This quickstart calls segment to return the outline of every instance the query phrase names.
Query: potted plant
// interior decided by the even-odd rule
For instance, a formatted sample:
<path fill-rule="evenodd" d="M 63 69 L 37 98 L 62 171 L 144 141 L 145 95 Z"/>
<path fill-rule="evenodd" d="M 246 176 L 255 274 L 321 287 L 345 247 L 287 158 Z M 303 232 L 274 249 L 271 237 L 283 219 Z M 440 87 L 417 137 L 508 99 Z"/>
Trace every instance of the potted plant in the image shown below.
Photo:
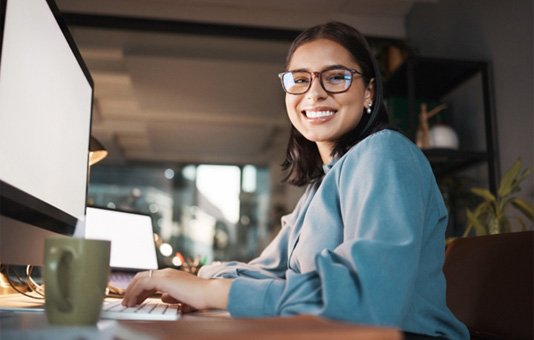
<path fill-rule="evenodd" d="M 534 206 L 530 203 L 516 196 L 520 190 L 520 184 L 524 180 L 531 174 L 532 168 L 522 169 L 521 159 L 518 159 L 504 175 L 502 178 L 496 195 L 484 188 L 476 187 L 472 188 L 471 192 L 481 198 L 482 202 L 476 206 L 474 210 L 466 209 L 467 226 L 463 237 L 467 236 L 474 230 L 477 235 L 497 234 L 511 231 L 512 219 L 518 222 L 523 230 L 529 229 L 524 219 L 520 216 L 512 216 L 508 214 L 508 207 L 512 206 L 532 223 L 534 214 Z"/>

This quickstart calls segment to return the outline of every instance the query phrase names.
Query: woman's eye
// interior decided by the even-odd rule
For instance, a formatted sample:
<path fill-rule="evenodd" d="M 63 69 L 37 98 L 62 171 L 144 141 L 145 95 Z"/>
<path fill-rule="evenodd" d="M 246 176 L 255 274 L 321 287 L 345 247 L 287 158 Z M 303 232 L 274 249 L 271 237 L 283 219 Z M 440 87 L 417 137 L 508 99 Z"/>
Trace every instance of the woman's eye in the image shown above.
<path fill-rule="evenodd" d="M 309 78 L 307 77 L 301 76 L 303 77 L 296 77 L 294 78 L 294 82 L 297 84 L 305 84 L 309 83 Z"/>
<path fill-rule="evenodd" d="M 334 82 L 333 83 L 347 80 L 347 78 L 344 72 L 340 73 L 329 74 L 326 79 L 330 82 Z"/>

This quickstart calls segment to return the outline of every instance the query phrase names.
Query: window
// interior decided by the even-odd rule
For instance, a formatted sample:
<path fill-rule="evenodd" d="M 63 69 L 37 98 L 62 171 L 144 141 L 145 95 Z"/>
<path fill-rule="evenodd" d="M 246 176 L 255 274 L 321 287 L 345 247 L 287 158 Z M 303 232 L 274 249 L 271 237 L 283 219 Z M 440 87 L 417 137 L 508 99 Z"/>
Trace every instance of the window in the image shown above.
<path fill-rule="evenodd" d="M 161 267 L 180 267 L 188 259 L 205 262 L 228 259 L 246 261 L 255 257 L 270 240 L 269 220 L 270 188 L 268 168 L 250 165 L 242 166 L 232 165 L 182 164 L 174 166 L 135 165 L 125 166 L 100 165 L 91 169 L 91 176 L 88 201 L 89 205 L 147 213 L 152 216 L 156 243 L 159 250 L 158 257 Z"/>

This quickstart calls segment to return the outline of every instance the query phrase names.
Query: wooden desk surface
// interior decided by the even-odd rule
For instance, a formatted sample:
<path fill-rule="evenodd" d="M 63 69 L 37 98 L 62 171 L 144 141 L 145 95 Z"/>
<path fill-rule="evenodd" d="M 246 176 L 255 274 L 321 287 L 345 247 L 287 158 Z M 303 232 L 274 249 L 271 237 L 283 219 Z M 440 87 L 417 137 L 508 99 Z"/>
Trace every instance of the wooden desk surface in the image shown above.
<path fill-rule="evenodd" d="M 158 339 L 219 340 L 219 339 L 246 340 L 282 339 L 301 340 L 317 340 L 370 339 L 402 339 L 402 333 L 394 329 L 352 325 L 343 323 L 330 321 L 312 316 L 298 316 L 255 319 L 205 318 L 187 314 L 183 319 L 175 322 L 161 322 L 121 321 L 120 325 L 127 330 L 145 334 Z"/>
<path fill-rule="evenodd" d="M 283 317 L 255 319 L 239 319 L 195 313 L 188 315 L 177 321 L 129 321 L 101 320 L 96 327 L 55 327 L 48 325 L 44 312 L 19 312 L 15 313 L 0 313 L 0 339 L 19 339 L 23 338 L 34 339 L 82 339 L 92 340 L 111 339 L 156 340 L 166 339 L 211 340 L 229 339 L 234 340 L 256 340 L 279 339 L 304 340 L 387 339 L 403 339 L 403 333 L 394 329 L 360 326 L 330 321 L 321 318 L 310 316 Z"/>

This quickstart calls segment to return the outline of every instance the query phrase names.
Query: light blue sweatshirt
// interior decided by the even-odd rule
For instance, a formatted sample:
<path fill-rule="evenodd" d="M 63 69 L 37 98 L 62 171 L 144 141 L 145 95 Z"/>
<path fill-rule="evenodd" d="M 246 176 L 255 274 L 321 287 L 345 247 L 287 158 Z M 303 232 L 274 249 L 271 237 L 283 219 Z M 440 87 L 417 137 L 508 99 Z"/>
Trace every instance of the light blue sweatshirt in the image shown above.
<path fill-rule="evenodd" d="M 422 152 L 409 140 L 399 133 L 391 130 L 383 130 L 364 139 L 342 157 L 325 167 L 325 176 L 317 183 L 309 185 L 292 213 L 283 217 L 281 231 L 259 257 L 248 263 L 226 262 L 203 267 L 198 275 L 205 277 L 234 278 L 229 294 L 228 309 L 232 317 L 261 317 L 283 315 L 310 314 L 332 319 L 364 324 L 391 326 L 410 332 L 457 339 L 469 339 L 467 328 L 446 307 L 446 282 L 442 271 L 445 243 L 444 235 L 447 223 L 447 212 L 428 161 Z"/>

